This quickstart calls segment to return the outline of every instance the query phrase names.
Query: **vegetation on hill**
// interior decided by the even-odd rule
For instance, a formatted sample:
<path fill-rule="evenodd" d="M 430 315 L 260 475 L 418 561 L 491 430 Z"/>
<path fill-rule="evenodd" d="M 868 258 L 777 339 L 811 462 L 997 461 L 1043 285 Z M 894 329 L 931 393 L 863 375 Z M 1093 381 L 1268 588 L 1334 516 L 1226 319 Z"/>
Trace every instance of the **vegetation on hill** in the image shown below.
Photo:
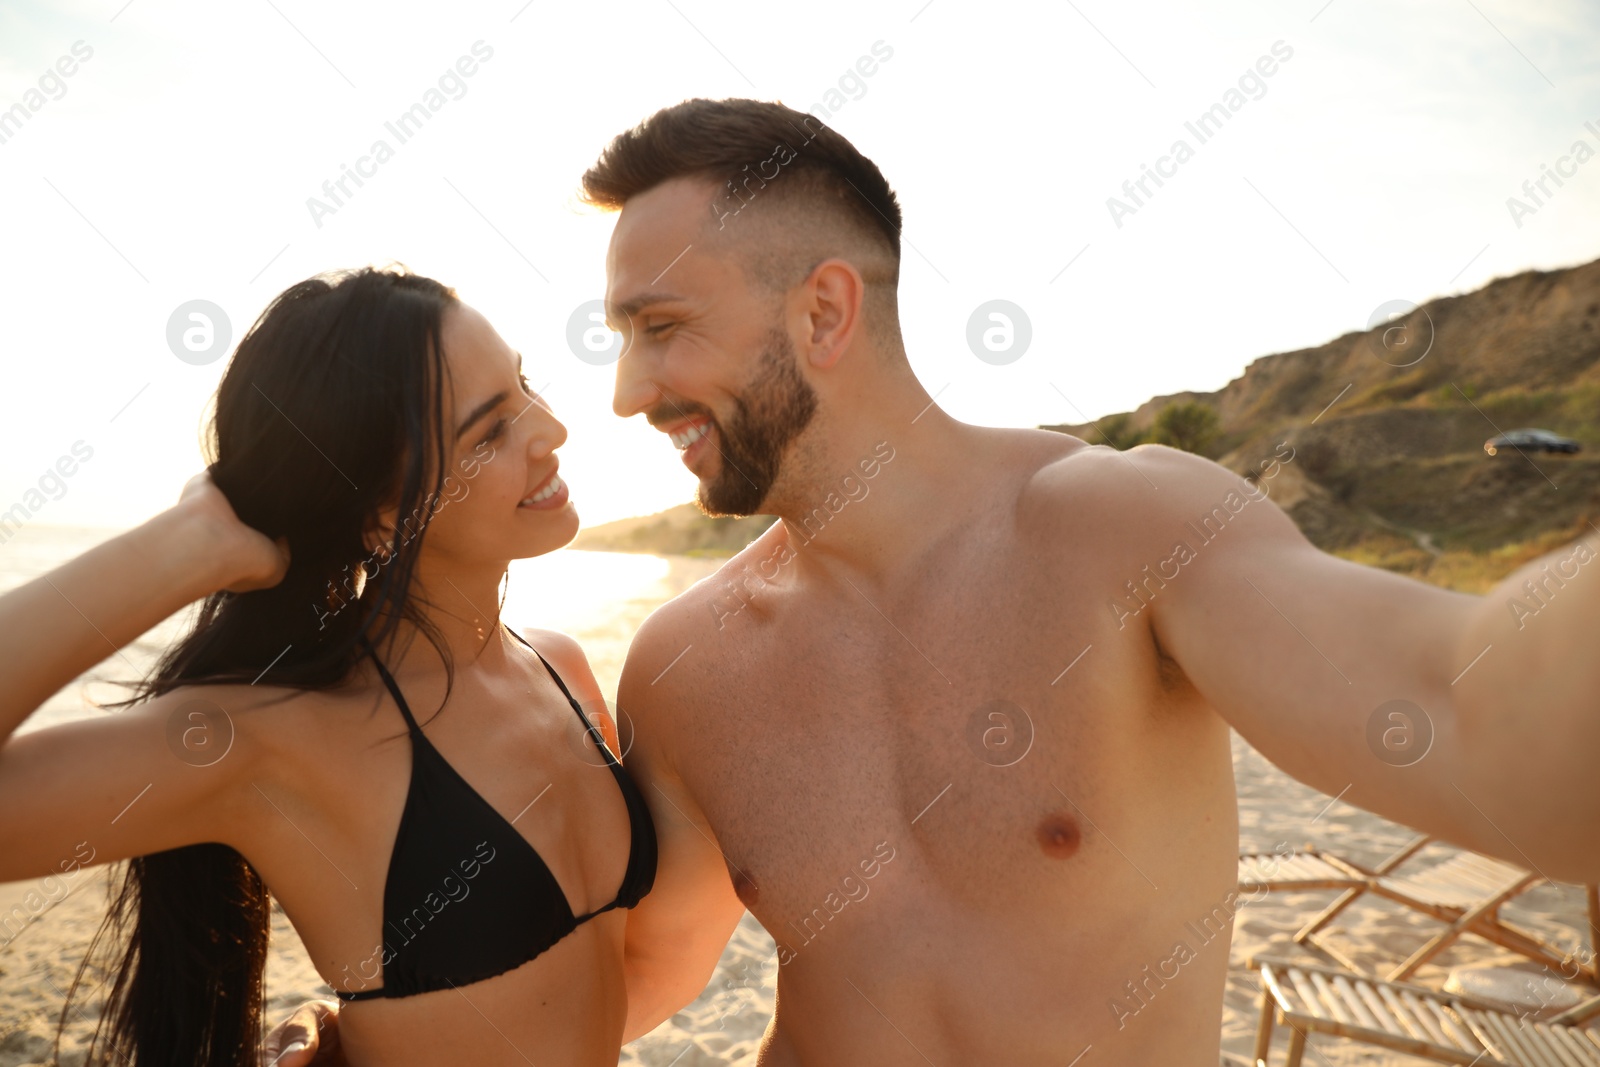
<path fill-rule="evenodd" d="M 1154 419 L 1149 438 L 1154 442 L 1196 453 L 1203 453 L 1218 437 L 1220 430 L 1220 420 L 1215 409 L 1207 404 L 1196 401 L 1184 401 L 1165 406 Z"/>
<path fill-rule="evenodd" d="M 734 555 L 766 530 L 775 520 L 770 516 L 756 516 L 741 518 L 707 517 L 693 504 L 684 504 L 653 515 L 620 520 L 580 531 L 572 546 L 579 549 L 718 557 Z"/>
<path fill-rule="evenodd" d="M 1274 482 L 1274 496 L 1318 546 L 1341 555 L 1463 590 L 1482 591 L 1522 563 L 1581 535 L 1600 535 L 1600 260 L 1580 267 L 1501 278 L 1472 293 L 1430 301 L 1400 319 L 1308 349 L 1262 357 L 1220 391 L 1157 397 L 1135 410 L 1088 423 L 1047 427 L 1122 449 L 1155 439 L 1207 455 L 1245 476 L 1283 440 L 1295 448 L 1295 459 Z M 1531 425 L 1580 440 L 1586 450 L 1575 457 L 1507 452 L 1489 458 L 1482 444 L 1497 432 Z M 1207 408 L 1216 422 L 1205 432 Z"/>

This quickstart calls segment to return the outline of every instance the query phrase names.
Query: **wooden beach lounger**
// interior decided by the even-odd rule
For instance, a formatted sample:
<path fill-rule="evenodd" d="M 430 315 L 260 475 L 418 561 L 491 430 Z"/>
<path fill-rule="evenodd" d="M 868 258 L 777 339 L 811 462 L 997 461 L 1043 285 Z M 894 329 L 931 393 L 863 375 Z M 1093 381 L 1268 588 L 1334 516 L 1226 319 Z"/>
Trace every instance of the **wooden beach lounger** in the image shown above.
<path fill-rule="evenodd" d="M 1600 1035 L 1582 1028 L 1581 1023 L 1600 1015 L 1600 996 L 1594 997 L 1544 1022 L 1536 1022 L 1474 998 L 1437 992 L 1413 985 L 1378 981 L 1335 968 L 1291 962 L 1274 957 L 1254 957 L 1249 963 L 1261 976 L 1261 1020 L 1254 1053 L 1258 1067 L 1266 1065 L 1276 1022 L 1291 1028 L 1286 1067 L 1300 1067 L 1310 1033 L 1322 1033 L 1443 1063 L 1492 1067 L 1600 1067 Z"/>
<path fill-rule="evenodd" d="M 1596 950 L 1600 948 L 1600 903 L 1594 886 L 1587 887 L 1589 954 L 1577 960 L 1547 942 L 1500 919 L 1501 905 L 1546 880 L 1539 875 L 1505 862 L 1465 850 L 1430 866 L 1406 874 L 1399 869 L 1435 839 L 1425 834 L 1414 839 L 1370 871 L 1337 856 L 1308 849 L 1285 857 L 1274 853 L 1245 853 L 1239 859 L 1239 891 L 1342 889 L 1340 896 L 1294 935 L 1294 941 L 1317 949 L 1353 970 L 1362 970 L 1351 960 L 1316 936 L 1365 893 L 1374 893 L 1437 920 L 1445 927 L 1385 976 L 1390 981 L 1404 980 L 1468 932 L 1562 972 L 1563 976 L 1600 984 Z"/>

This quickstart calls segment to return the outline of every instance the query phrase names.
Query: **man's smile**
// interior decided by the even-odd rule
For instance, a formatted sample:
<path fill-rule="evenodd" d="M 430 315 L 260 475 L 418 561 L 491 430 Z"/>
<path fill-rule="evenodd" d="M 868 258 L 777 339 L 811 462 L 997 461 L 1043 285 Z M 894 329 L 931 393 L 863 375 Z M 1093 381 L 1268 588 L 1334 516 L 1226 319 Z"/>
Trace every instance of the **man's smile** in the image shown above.
<path fill-rule="evenodd" d="M 696 463 L 712 446 L 715 433 L 715 424 L 709 417 L 697 415 L 661 424 L 657 428 L 668 435 L 671 442 L 682 454 L 683 463 L 693 472 Z"/>

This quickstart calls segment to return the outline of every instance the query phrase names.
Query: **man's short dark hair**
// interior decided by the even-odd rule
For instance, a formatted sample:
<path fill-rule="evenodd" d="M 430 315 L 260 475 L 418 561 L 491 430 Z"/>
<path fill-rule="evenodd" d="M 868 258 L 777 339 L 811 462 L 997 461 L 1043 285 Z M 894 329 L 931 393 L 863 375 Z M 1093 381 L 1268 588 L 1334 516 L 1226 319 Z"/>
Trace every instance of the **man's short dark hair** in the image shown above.
<path fill-rule="evenodd" d="M 743 210 L 762 211 L 761 199 L 831 216 L 892 255 L 891 285 L 898 280 L 902 218 L 896 196 L 876 165 L 817 117 L 776 103 L 744 99 L 693 99 L 658 111 L 639 125 L 615 137 L 582 179 L 584 199 L 592 205 L 619 211 L 629 199 L 675 178 L 704 178 L 719 185 L 706 219 L 720 229 L 736 226 Z"/>

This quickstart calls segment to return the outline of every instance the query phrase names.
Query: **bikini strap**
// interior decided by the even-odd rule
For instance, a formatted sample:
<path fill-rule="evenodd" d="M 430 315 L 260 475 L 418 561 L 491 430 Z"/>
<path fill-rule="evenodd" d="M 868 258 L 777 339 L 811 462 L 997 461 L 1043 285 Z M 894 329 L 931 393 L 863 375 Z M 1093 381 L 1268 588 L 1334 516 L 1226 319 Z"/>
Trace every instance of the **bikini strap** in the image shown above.
<path fill-rule="evenodd" d="M 397 705 L 411 733 L 416 736 L 421 733 L 420 728 L 414 718 L 397 684 L 377 655 L 375 650 L 363 635 L 359 641 L 375 666 L 381 678 Z"/>
<path fill-rule="evenodd" d="M 569 703 L 582 722 L 586 730 L 604 755 L 608 764 L 615 764 L 615 759 L 605 742 L 603 733 L 599 729 L 588 717 L 559 674 L 543 655 L 519 633 L 508 625 L 506 629 L 538 657 Z"/>

